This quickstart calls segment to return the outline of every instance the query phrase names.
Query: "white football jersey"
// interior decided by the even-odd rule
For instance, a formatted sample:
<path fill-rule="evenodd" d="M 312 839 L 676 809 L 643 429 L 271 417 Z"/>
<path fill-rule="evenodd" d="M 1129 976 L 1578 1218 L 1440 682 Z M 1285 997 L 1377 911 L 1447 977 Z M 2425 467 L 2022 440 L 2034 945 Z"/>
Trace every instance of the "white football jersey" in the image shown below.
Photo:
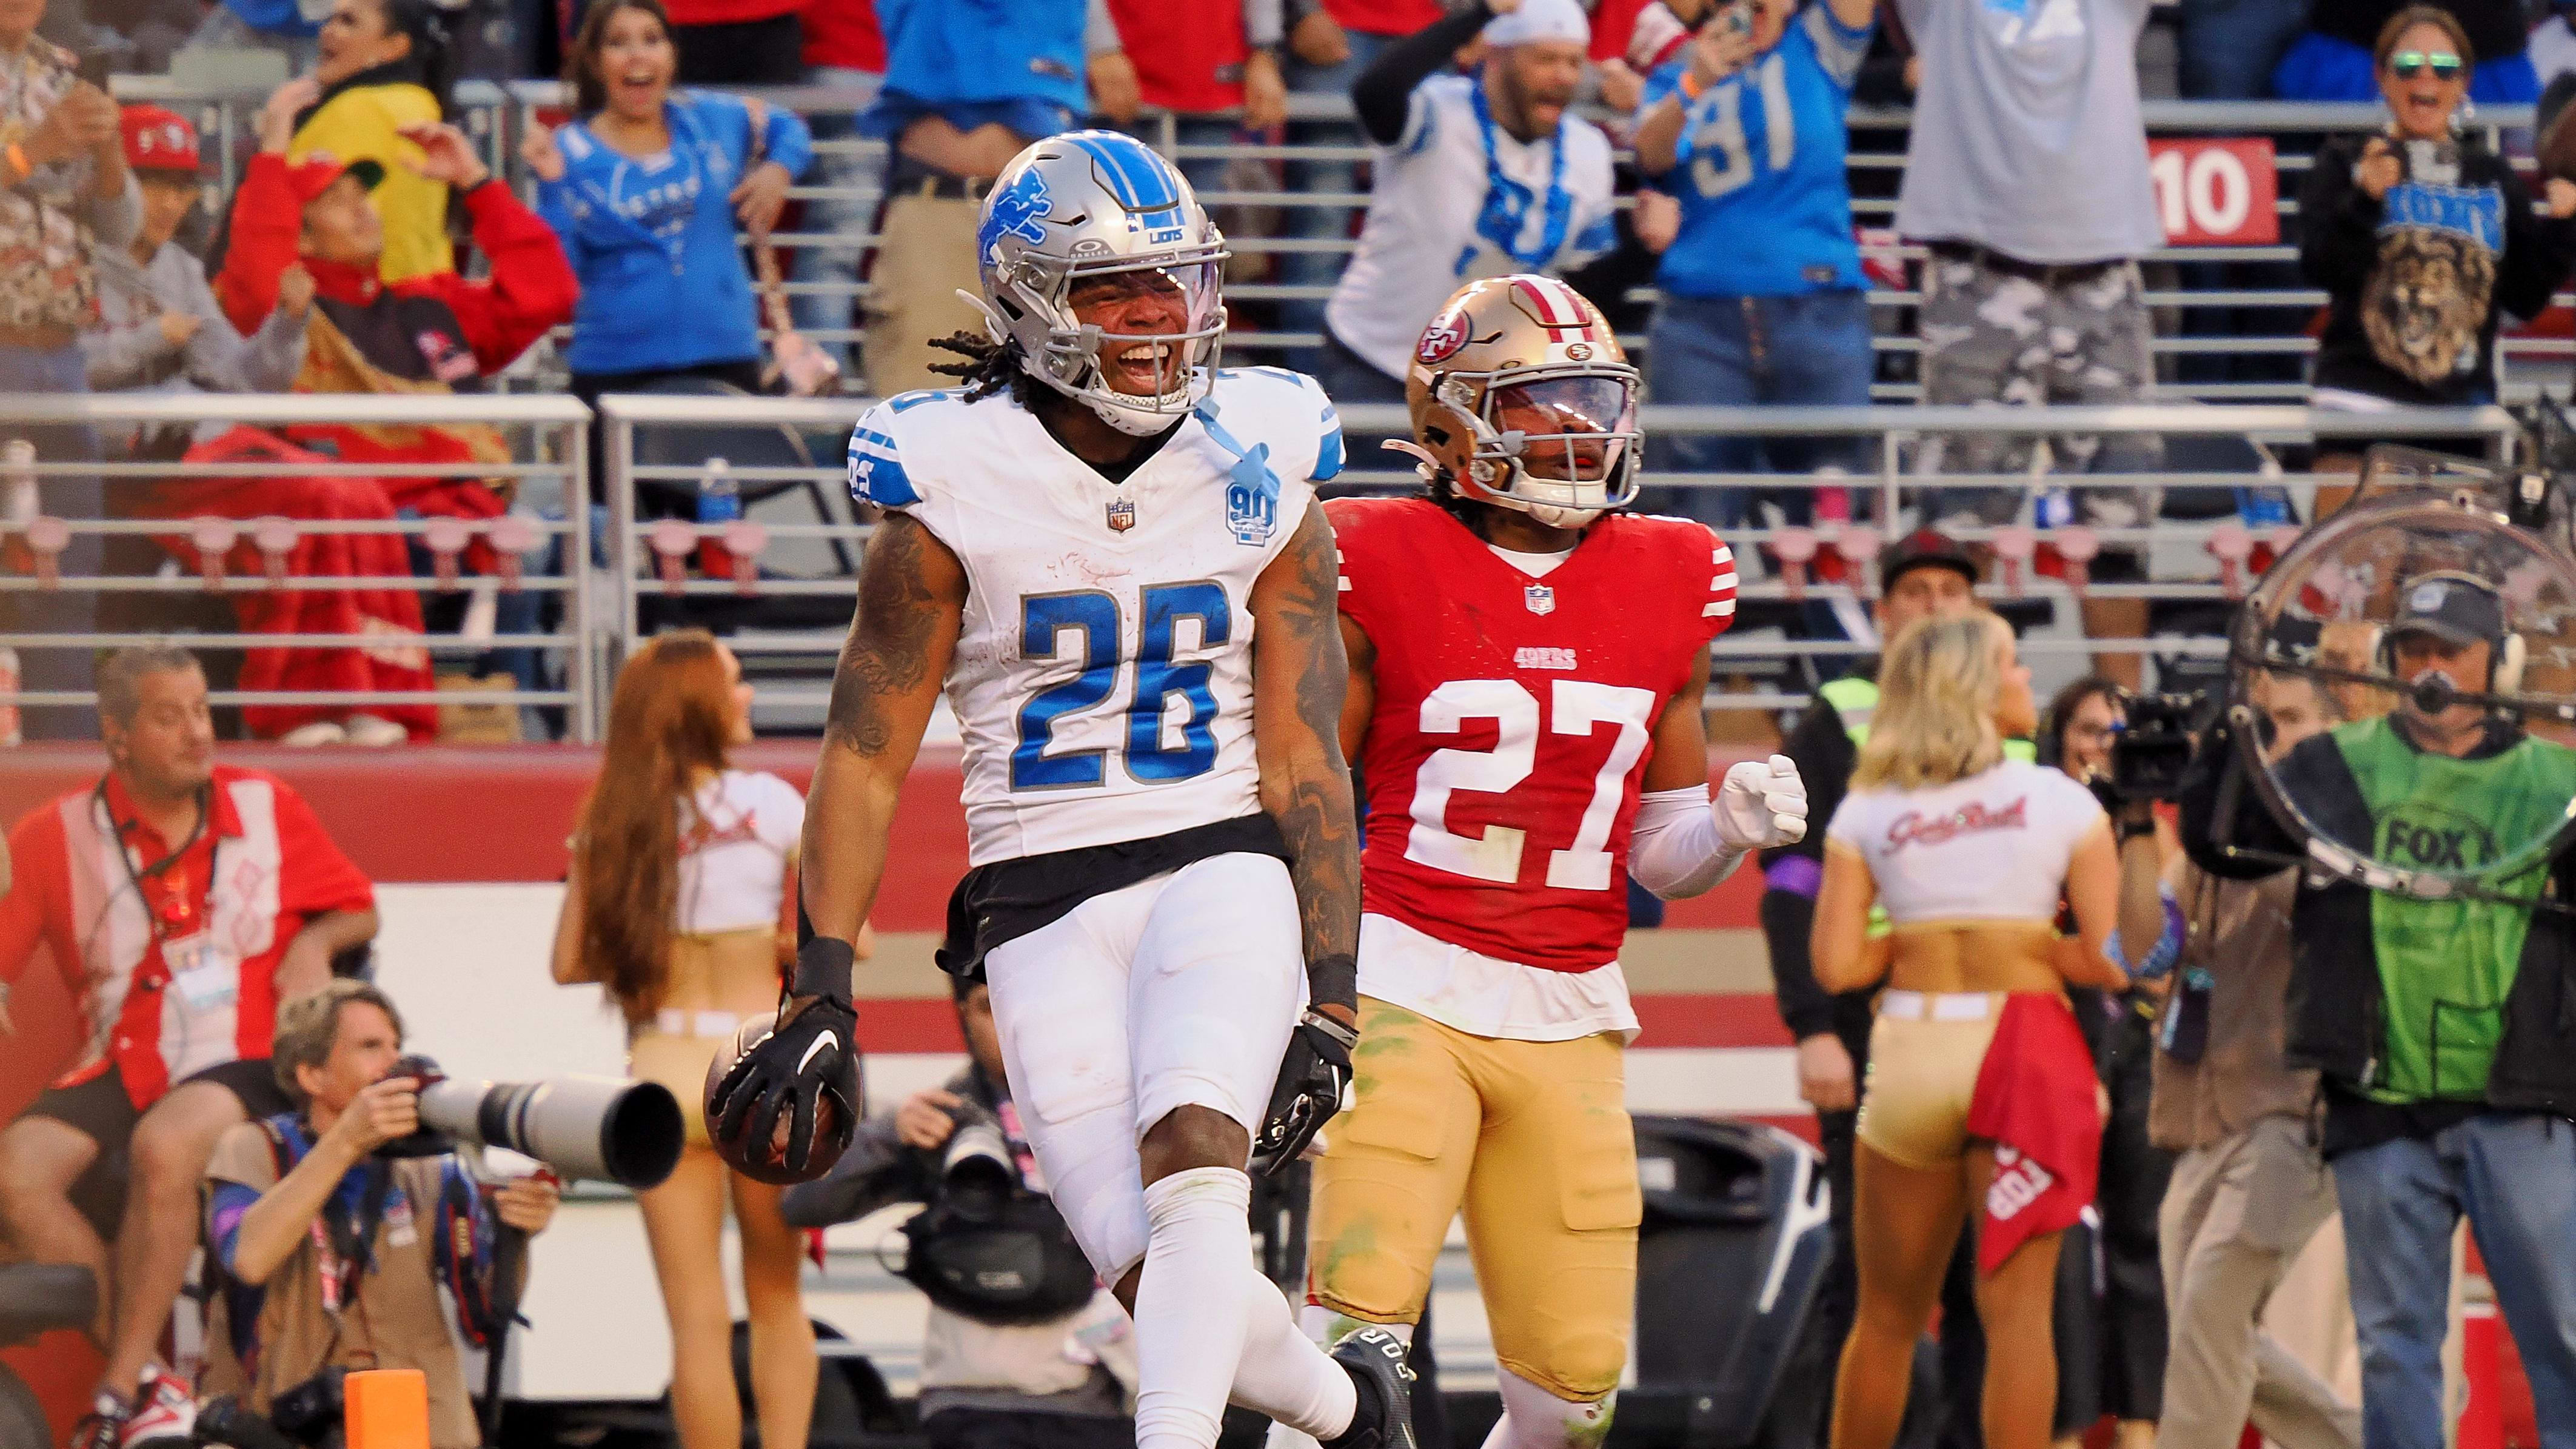
<path fill-rule="evenodd" d="M 961 631 L 944 687 L 962 730 L 970 865 L 1140 839 L 1259 811 L 1252 723 L 1250 589 L 1314 504 L 1313 485 L 1339 472 L 1344 451 L 1336 413 L 1314 380 L 1282 369 L 1220 370 L 1211 396 L 1122 484 L 1113 484 L 1056 442 L 1039 420 L 1002 393 L 969 404 L 957 390 L 913 392 L 884 401 L 861 418 L 848 447 L 852 497 L 913 516 L 961 560 L 969 583 Z"/>
<path fill-rule="evenodd" d="M 1476 111 L 1480 82 L 1465 76 L 1436 76 L 1421 83 L 1409 98 L 1406 127 L 1395 145 L 1377 151 L 1372 195 L 1358 246 L 1326 306 L 1331 335 L 1392 379 L 1406 376 L 1420 334 L 1455 290 L 1468 281 L 1523 272 L 1563 273 L 1616 246 L 1613 146 L 1590 122 L 1567 115 L 1554 137 L 1524 144 Z M 1497 244 L 1496 235 L 1508 236 L 1513 255 Z M 1507 203 L 1516 194 L 1527 203 L 1516 209 Z"/>

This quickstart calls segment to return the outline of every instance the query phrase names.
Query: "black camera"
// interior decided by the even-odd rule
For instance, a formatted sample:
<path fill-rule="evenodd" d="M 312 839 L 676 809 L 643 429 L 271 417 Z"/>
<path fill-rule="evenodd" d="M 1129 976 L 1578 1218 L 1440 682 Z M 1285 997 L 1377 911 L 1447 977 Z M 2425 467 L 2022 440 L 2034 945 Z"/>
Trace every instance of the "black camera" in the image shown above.
<path fill-rule="evenodd" d="M 999 1221 L 1004 1207 L 1020 1187 L 1020 1174 L 1009 1143 L 999 1127 L 984 1118 L 960 1116 L 943 1153 L 939 1189 L 942 1200 L 962 1219 L 983 1225 Z"/>
<path fill-rule="evenodd" d="M 334 1365 L 271 1398 L 269 1417 L 281 1433 L 293 1441 L 318 1448 L 338 1442 L 345 1422 L 345 1369 Z"/>
<path fill-rule="evenodd" d="M 270 1420 L 252 1411 L 232 1395 L 221 1395 L 205 1402 L 197 1408 L 191 1440 L 196 1446 L 220 1446 L 224 1449 L 295 1449 L 295 1442 L 282 1435 Z"/>
<path fill-rule="evenodd" d="M 2203 722 L 2209 704 L 2204 694 L 2144 694 L 2126 699 L 2123 722 L 2111 745 L 2110 789 L 2120 802 L 2169 801 L 2177 798 L 2193 752 L 2193 735 Z"/>
<path fill-rule="evenodd" d="M 334 1365 L 272 1398 L 268 1416 L 257 1414 L 232 1395 L 218 1396 L 199 1406 L 191 1438 L 197 1446 L 223 1446 L 227 1449 L 333 1449 L 344 1441 L 346 1369 Z"/>
<path fill-rule="evenodd" d="M 1000 1325 L 1046 1322 L 1075 1311 L 1092 1300 L 1095 1273 L 1050 1199 L 1024 1188 L 1012 1145 L 1000 1127 L 979 1113 L 955 1112 L 956 1128 L 940 1153 L 926 1208 L 904 1224 L 905 1253 L 898 1274 L 922 1289 L 934 1304 L 979 1322 Z"/>

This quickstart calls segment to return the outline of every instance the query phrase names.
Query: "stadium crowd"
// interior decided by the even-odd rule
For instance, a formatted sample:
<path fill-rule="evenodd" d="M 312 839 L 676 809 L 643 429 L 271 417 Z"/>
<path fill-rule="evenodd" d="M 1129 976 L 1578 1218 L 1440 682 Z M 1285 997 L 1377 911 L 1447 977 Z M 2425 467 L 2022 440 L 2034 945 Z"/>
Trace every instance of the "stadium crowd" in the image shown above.
<path fill-rule="evenodd" d="M 988 179 L 1026 143 L 1091 118 L 1175 138 L 1239 244 L 1227 277 L 1272 285 L 1229 309 L 1235 331 L 1320 339 L 1258 354 L 1315 373 L 1343 403 L 1401 401 L 1407 347 L 1454 279 L 1516 268 L 1561 275 L 1645 345 L 1651 403 L 1861 405 L 1900 382 L 1931 404 L 2135 402 L 2200 365 L 2261 370 L 2266 357 L 2161 358 L 2150 286 L 2316 286 L 2329 297 L 2311 380 L 2316 405 L 2356 410 L 2493 400 L 2501 328 L 2538 315 L 2576 262 L 2576 181 L 2529 181 L 2470 124 L 2476 101 L 2530 102 L 2576 53 L 2563 16 L 2523 15 L 2513 0 L 2456 0 L 2393 32 L 2394 2 L 2050 0 L 2033 24 L 2086 38 L 2081 67 L 1967 43 L 1961 7 L 1703 0 L 1253 1 L 1021 0 L 1002 6 L 760 0 L 564 9 L 355 0 L 321 11 L 230 0 L 202 14 L 20 5 L 18 43 L 36 80 L 9 97 L 26 135 L 13 245 L 43 263 L 2 348 L 31 391 L 572 392 L 895 394 L 941 384 L 939 340 L 986 325 L 964 301 Z M 233 478 L 49 479 L 42 512 L 70 520 L 291 518 L 353 526 L 298 534 L 279 559 L 249 528 L 113 540 L 78 528 L 37 563 L 77 579 L 167 567 L 388 582 L 199 602 L 53 589 L 0 600 L 25 627 L 257 632 L 276 645 L 210 654 L 219 687 L 312 693 L 243 716 L 254 738 L 383 745 L 434 737 L 442 682 L 543 690 L 563 676 L 537 649 L 460 650 L 459 630 L 525 635 L 554 623 L 561 601 L 531 591 L 427 589 L 410 578 L 517 574 L 488 525 L 510 513 L 560 517 L 580 500 L 469 470 L 525 449 L 484 425 L 20 430 L 46 465 L 84 460 L 230 464 Z M 2029 489 L 1933 487 L 1938 474 L 2157 476 L 2167 460 L 2155 434 L 2031 438 L 1979 432 L 1924 440 L 1904 521 L 1832 478 L 1868 469 L 1865 438 L 1680 434 L 1654 444 L 1659 472 L 1790 475 L 1782 488 L 1661 487 L 1649 505 L 1727 529 L 1936 523 L 1997 545 L 2011 571 L 2135 585 L 2152 571 L 2140 530 L 2180 515 L 2154 485 L 2039 488 L 2036 553 L 2016 541 Z M 2142 95 L 2383 100 L 2397 119 L 2388 136 L 2330 138 L 2300 193 L 2297 263 L 2140 264 L 2165 241 L 2140 139 Z M 1912 270 L 1919 306 L 1873 304 L 1889 277 L 1857 219 L 1848 108 L 1858 100 L 1914 106 L 1892 234 L 1929 249 Z M 236 156 L 195 131 L 210 110 L 108 102 L 95 72 L 247 75 L 285 73 Z M 561 70 L 567 105 L 528 126 L 497 186 L 458 116 L 458 83 Z M 654 482 L 638 488 L 637 512 L 720 526 L 767 493 Z M 2121 641 L 2176 627 L 2133 588 L 2082 595 L 2082 632 Z M 81 688 L 82 651 L 30 648 L 19 668 L 27 688 Z M 1794 639 L 1848 640 L 1852 621 L 1798 605 L 1756 607 Z M 2380 248 L 2381 218 L 2465 186 L 2466 237 L 2429 212 Z M 1261 192 L 1359 192 L 1365 211 L 1261 205 Z M 1346 97 L 1352 121 L 1286 119 L 1289 95 Z M 1775 552 L 1760 563 L 1838 581 L 1853 560 Z M 26 737 L 80 734 L 79 709 L 24 710 Z M 801 112 L 723 87 L 828 86 Z M 2115 644 L 2094 667 L 2136 688 L 2147 655 Z M 328 470 L 331 462 L 455 468 L 447 478 Z M 2244 330 L 2247 313 L 2192 309 L 2185 330 Z M 563 712 L 526 709 L 509 734 L 559 733 Z M 2249 528 L 2284 520 L 2270 493 L 2240 501 Z M 589 504 L 603 504 L 605 437 L 593 426 Z M 294 645 L 295 634 L 370 635 L 375 647 Z M 710 537 L 696 567 L 728 578 L 735 560 Z M 2358 440 L 2320 449 L 2321 471 L 2354 467 Z M 262 459 L 317 472 L 239 477 Z M 526 567 L 560 575 L 568 561 L 549 546 Z M 1285 164 L 1244 148 L 1289 140 Z M 879 170 L 853 140 L 885 143 Z"/>
<path fill-rule="evenodd" d="M 2576 66 L 2569 8 L 2467 0 L 1941 0 L 589 0 L 588 5 L 0 0 L 0 392 L 467 394 L 532 380 L 584 399 L 640 391 L 893 398 L 967 378 L 967 401 L 1010 387 L 987 269 L 1047 204 L 1004 180 L 1033 141 L 1168 114 L 1201 192 L 1366 191 L 1347 236 L 1323 209 L 1223 208 L 1245 238 L 1351 244 L 1197 259 L 1216 277 L 1285 285 L 1230 320 L 1318 338 L 1288 357 L 1336 403 L 1411 403 L 1429 478 L 1425 370 L 1482 339 L 1440 332 L 1462 282 L 1520 277 L 1553 341 L 1604 316 L 1643 334 L 1649 403 L 1862 405 L 1891 373 L 1854 208 L 1848 109 L 1865 94 L 1913 105 L 1894 230 L 1921 247 L 1910 378 L 1930 405 L 2140 402 L 2160 383 L 2148 264 L 2166 242 L 2144 144 L 2142 35 L 2170 32 L 2185 96 L 2385 102 L 2385 132 L 2327 140 L 2298 197 L 2298 273 L 2327 297 L 2311 381 L 2316 406 L 2369 414 L 2497 400 L 2499 331 L 2540 314 L 2576 268 L 2576 175 L 2530 178 L 2467 123 L 2475 105 L 2532 103 Z M 2031 557 L 2006 546 L 2025 518 L 2045 532 L 2035 566 L 2082 584 L 2146 579 L 2158 487 L 2045 485 L 2164 467 L 2154 435 L 1931 438 L 1901 516 L 1831 482 L 1868 466 L 1849 437 L 1653 437 L 1657 473 L 1781 474 L 1779 488 L 1654 488 L 1645 503 L 1732 537 L 1746 574 L 1804 569 L 1785 538 L 1812 525 L 1873 523 L 1894 542 L 1832 561 L 1870 616 L 1782 605 L 1784 629 L 1863 650 L 1782 732 L 1805 832 L 1725 835 L 1728 862 L 1757 849 L 1771 978 L 1833 1188 L 1834 1265 L 1799 1350 L 1815 1420 L 1789 1449 L 2064 1444 L 2108 1416 L 2122 1449 L 2219 1449 L 2250 1423 L 2285 1449 L 2431 1449 L 2439 1443 L 2450 1233 L 2473 1221 L 2552 1449 L 2576 1433 L 2576 1137 L 2562 1137 L 2576 1061 L 2483 1041 L 2468 1094 L 2387 1078 L 2324 996 L 2366 968 L 2294 956 L 2291 922 L 2369 935 L 2350 894 L 2219 850 L 2206 769 L 2173 802 L 2121 790 L 2109 750 L 2148 661 L 2115 644 L 2043 711 L 1993 597 Z M 480 1442 L 442 1312 L 475 1338 L 512 1275 L 491 1238 L 548 1226 L 552 1180 L 480 1184 L 445 1160 L 368 1165 L 417 1127 L 396 1002 L 342 978 L 377 927 L 370 889 L 281 780 L 218 763 L 206 668 L 177 649 L 25 649 L 17 687 L 97 695 L 18 711 L 25 739 L 103 739 L 109 771 L 11 832 L 0 984 L 48 950 L 89 1011 L 99 1050 L 0 1134 L 0 1234 L 19 1258 L 86 1265 L 109 1287 L 92 1328 L 107 1361 L 80 1449 L 184 1438 L 205 1395 L 263 1412 L 333 1366 L 426 1367 L 436 1449 Z M 696 1111 L 702 1084 L 797 964 L 803 797 L 728 758 L 752 733 L 742 661 L 694 630 L 634 651 L 607 706 L 606 780 L 577 821 L 553 979 L 601 985 L 628 1027 L 632 1068 L 690 1108 L 682 1166 L 640 1200 L 674 1343 L 673 1424 L 688 1449 L 743 1442 L 797 1449 L 817 1378 L 796 1233 L 944 1190 L 961 1144 L 984 1144 L 1017 1224 L 1071 1283 L 1039 1312 L 934 1294 L 921 1415 L 934 1444 L 1123 1444 L 1136 1430 L 1135 1295 L 1046 1203 L 986 985 L 958 980 L 967 1071 L 865 1123 L 833 1173 L 796 1190 L 731 1168 Z M 261 636 L 218 682 L 306 696 L 242 711 L 245 735 L 288 745 L 398 746 L 440 734 L 431 648 L 466 604 L 415 579 L 519 576 L 488 526 L 518 510 L 606 507 L 605 437 L 563 499 L 516 497 L 513 442 L 489 424 L 206 423 L 113 435 L 71 424 L 17 428 L 39 463 L 226 465 L 138 479 L 46 473 L 45 515 L 169 525 L 45 548 L 19 515 L 11 569 L 50 578 L 200 569 L 328 582 L 232 597 L 184 627 Z M 2323 1295 L 2359 1348 L 2360 1403 L 2262 1325 L 2278 1285 L 2339 1204 L 2351 1275 Z M 2504 604 L 2465 585 L 2411 596 L 2383 642 L 2393 673 L 2496 670 Z M 250 63 L 276 81 L 238 158 L 173 107 L 113 101 L 101 77 Z M 2000 780 L 2026 791 L 2039 826 L 2010 867 L 1872 845 Z M 560 69 L 568 103 L 515 148 L 523 195 L 456 118 L 458 81 Z M 1611 1389 L 1530 1370 L 1509 1385 L 1496 1449 L 1585 1442 Z M 50 588 L 0 593 L 9 632 L 74 635 L 169 627 L 117 598 Z M 2256 689 L 2272 758 L 2351 718 L 2333 691 L 2281 674 Z M 2006 1135 L 2060 1169 L 2040 1218 L 1976 1228 Z M 193 1385 L 162 1354 L 163 1330 L 200 1245 L 212 1261 L 211 1352 Z M 2092 1120 L 1979 1124 L 1966 1097 L 1990 1051 L 2025 1065 L 2025 1092 Z M 278 517 L 351 524 L 466 522 L 443 553 L 423 533 L 307 532 L 274 549 L 255 526 Z M 2088 640 L 2146 638 L 2147 601 L 2119 592 L 2077 599 Z M 730 1209 L 751 1325 L 749 1383 L 735 1381 L 721 1241 Z M 1125 484 L 1134 432 L 1103 412 L 1078 456 Z M 217 853 L 241 851 L 276 877 L 251 903 L 218 893 Z M 721 525 L 739 503 L 666 488 L 638 510 Z M 509 583 L 482 630 L 528 633 L 550 605 Z M 547 685 L 533 650 L 489 649 L 467 672 Z M 1394 1442 L 1361 1391 L 1329 1449 Z M 897 514 L 919 503 L 893 456 L 874 490 L 855 501 Z M 2509 750 L 2502 726 L 2457 726 L 2455 760 Z M 1297 94 L 1347 96 L 1350 120 L 1289 119 Z M 101 1209 L 92 1166 L 129 1161 L 119 1212 Z M 1319 484 L 1363 443 L 1306 439 Z M 1103 187 L 1152 185 L 1094 139 Z M 800 112 L 765 89 L 801 83 L 842 99 Z M 1958 1005 L 2009 996 L 2072 1003 L 2048 1014 Z M 1350 1315 L 1410 1324 L 1422 1291 Z M 1253 148 L 1286 138 L 1323 150 L 1278 167 Z M 860 175 L 848 138 L 883 141 L 882 174 Z"/>

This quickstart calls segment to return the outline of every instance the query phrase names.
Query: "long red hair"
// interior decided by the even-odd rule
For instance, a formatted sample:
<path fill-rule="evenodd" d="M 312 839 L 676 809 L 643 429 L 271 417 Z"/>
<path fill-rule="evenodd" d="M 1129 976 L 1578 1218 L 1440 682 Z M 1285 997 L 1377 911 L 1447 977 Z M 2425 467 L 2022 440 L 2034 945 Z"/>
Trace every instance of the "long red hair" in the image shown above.
<path fill-rule="evenodd" d="M 657 1011 L 667 984 L 677 896 L 682 811 L 692 811 L 700 774 L 726 768 L 734 688 L 715 637 L 701 629 L 686 629 L 658 635 L 626 662 L 615 685 L 601 770 L 581 810 L 574 870 L 583 895 L 579 939 L 583 957 L 631 1023 L 643 1022 Z"/>

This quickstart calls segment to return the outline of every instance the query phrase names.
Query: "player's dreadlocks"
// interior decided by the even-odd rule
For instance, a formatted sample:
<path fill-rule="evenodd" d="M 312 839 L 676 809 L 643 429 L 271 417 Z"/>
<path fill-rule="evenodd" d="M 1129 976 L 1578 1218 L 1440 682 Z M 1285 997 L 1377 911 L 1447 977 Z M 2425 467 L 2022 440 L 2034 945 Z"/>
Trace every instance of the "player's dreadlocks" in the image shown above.
<path fill-rule="evenodd" d="M 1455 518 L 1477 536 L 1490 542 L 1487 520 L 1494 505 L 1466 496 L 1458 487 L 1455 480 L 1444 473 L 1425 479 L 1424 484 L 1428 499 Z"/>
<path fill-rule="evenodd" d="M 986 336 L 960 330 L 942 338 L 931 339 L 931 346 L 960 355 L 965 361 L 930 364 L 930 372 L 966 380 L 965 401 L 975 402 L 1007 389 L 1023 409 L 1034 411 L 1040 397 L 1036 380 L 1021 366 L 1017 342 L 996 342 Z"/>
<path fill-rule="evenodd" d="M 1443 469 L 1426 462 L 1417 469 L 1428 499 L 1456 519 L 1480 539 L 1491 542 L 1489 519 L 1496 506 L 1467 496 L 1459 486 L 1456 478 Z"/>

